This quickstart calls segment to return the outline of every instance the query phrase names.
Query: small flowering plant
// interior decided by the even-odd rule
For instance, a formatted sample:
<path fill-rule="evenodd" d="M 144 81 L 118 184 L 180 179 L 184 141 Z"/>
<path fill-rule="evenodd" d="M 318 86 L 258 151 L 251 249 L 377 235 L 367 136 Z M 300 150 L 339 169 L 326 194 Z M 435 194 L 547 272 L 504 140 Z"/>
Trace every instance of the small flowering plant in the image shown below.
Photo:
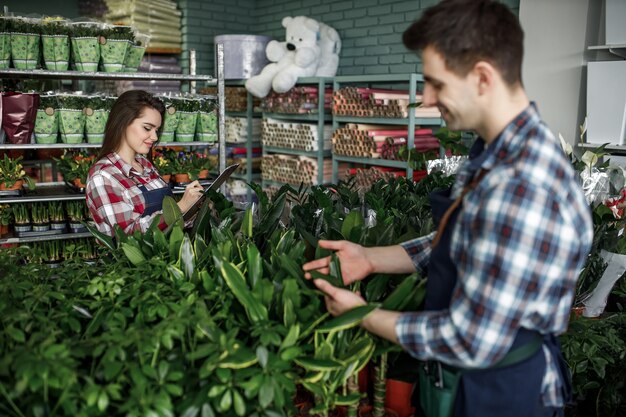
<path fill-rule="evenodd" d="M 94 162 L 95 156 L 84 151 L 68 151 L 66 150 L 60 158 L 53 158 L 57 163 L 57 167 L 63 176 L 66 182 L 74 183 L 77 186 L 86 184 L 88 173 Z"/>
<path fill-rule="evenodd" d="M 21 181 L 25 182 L 30 190 L 35 189 L 34 181 L 29 177 L 26 174 L 21 163 L 22 158 L 21 156 L 14 159 L 10 158 L 6 153 L 1 160 L 0 158 L 0 188 L 5 188 L 9 189 L 13 187 Z"/>

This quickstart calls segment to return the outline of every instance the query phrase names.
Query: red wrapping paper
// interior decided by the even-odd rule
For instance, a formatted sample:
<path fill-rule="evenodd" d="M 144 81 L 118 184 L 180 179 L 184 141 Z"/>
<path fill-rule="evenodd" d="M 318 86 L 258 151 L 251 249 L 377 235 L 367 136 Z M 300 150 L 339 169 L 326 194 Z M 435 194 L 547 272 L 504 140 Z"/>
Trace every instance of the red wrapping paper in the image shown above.
<path fill-rule="evenodd" d="M 7 136 L 7 142 L 14 144 L 29 144 L 34 128 L 37 109 L 39 105 L 39 94 L 29 93 L 6 92 L 2 94 L 2 120 L 1 125 Z"/>

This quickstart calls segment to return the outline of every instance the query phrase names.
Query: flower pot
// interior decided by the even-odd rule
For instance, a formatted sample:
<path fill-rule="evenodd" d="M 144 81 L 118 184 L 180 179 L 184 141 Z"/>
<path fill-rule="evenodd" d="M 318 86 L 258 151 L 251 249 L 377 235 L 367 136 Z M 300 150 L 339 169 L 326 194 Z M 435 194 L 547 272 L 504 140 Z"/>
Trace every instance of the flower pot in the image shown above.
<path fill-rule="evenodd" d="M 214 111 L 209 113 L 203 112 L 199 112 L 197 117 L 196 136 L 196 141 L 211 142 L 215 142 L 217 135 L 217 113 L 218 112 Z"/>
<path fill-rule="evenodd" d="M 50 230 L 50 223 L 48 222 L 44 222 L 46 223 L 33 223 L 32 226 L 32 230 L 35 232 L 45 232 Z"/>
<path fill-rule="evenodd" d="M 47 260 L 43 262 L 46 265 L 50 268 L 57 268 L 61 266 L 62 262 L 60 259 L 55 259 L 57 260 Z"/>
<path fill-rule="evenodd" d="M 11 55 L 14 67 L 17 69 L 36 69 L 39 61 L 40 49 L 40 35 L 31 33 L 11 33 Z"/>
<path fill-rule="evenodd" d="M 84 188 L 86 187 L 86 183 L 85 185 L 80 178 L 75 178 L 73 181 L 73 185 L 77 187 L 78 188 Z"/>
<path fill-rule="evenodd" d="M 8 234 L 9 230 L 9 226 L 7 225 L 0 225 L 0 236 L 2 236 Z"/>
<path fill-rule="evenodd" d="M 209 176 L 209 170 L 207 169 L 202 169 L 198 174 L 198 179 L 207 179 Z"/>
<path fill-rule="evenodd" d="M 13 227 L 15 232 L 18 233 L 28 232 L 32 230 L 32 225 L 29 223 L 15 223 Z"/>
<path fill-rule="evenodd" d="M 103 141 L 106 123 L 110 112 L 108 110 L 85 108 L 85 133 L 88 143 L 102 143 Z"/>
<path fill-rule="evenodd" d="M 68 35 L 42 35 L 43 55 L 46 69 L 51 70 L 63 71 L 68 70 L 70 54 L 70 43 Z"/>
<path fill-rule="evenodd" d="M 106 39 L 102 38 L 100 45 L 100 51 L 102 62 L 102 67 L 105 72 L 121 72 L 124 68 L 124 63 L 128 48 L 130 46 L 130 42 L 126 39 Z"/>
<path fill-rule="evenodd" d="M 53 230 L 65 230 L 67 226 L 65 221 L 51 221 L 50 224 L 50 229 Z"/>
<path fill-rule="evenodd" d="M 57 142 L 58 130 L 58 115 L 56 110 L 49 108 L 45 109 L 38 109 L 35 124 L 34 130 L 36 143 L 41 144 L 51 144 Z"/>
<path fill-rule="evenodd" d="M 83 232 L 88 229 L 80 222 L 75 220 L 70 220 L 69 223 L 70 232 L 73 233 L 79 233 Z"/>
<path fill-rule="evenodd" d="M 387 379 L 386 382 L 385 408 L 395 411 L 399 417 L 408 417 L 414 415 L 414 409 L 411 404 L 411 399 L 413 387 L 412 383 L 391 379 Z"/>
<path fill-rule="evenodd" d="M 145 46 L 131 45 L 128 49 L 124 63 L 124 72 L 135 72 L 137 71 L 145 52 Z"/>
<path fill-rule="evenodd" d="M 70 143 L 74 144 L 83 142 L 85 118 L 82 110 L 72 109 L 58 109 L 59 119 L 59 130 L 61 134 L 61 139 L 63 143 Z"/>
<path fill-rule="evenodd" d="M 161 176 L 163 180 L 166 184 L 170 184 L 169 183 L 171 179 L 171 174 L 166 174 Z"/>
<path fill-rule="evenodd" d="M 174 107 L 169 107 L 164 115 L 163 128 L 160 136 L 160 140 L 164 142 L 170 142 L 174 141 L 174 136 L 178 125 L 179 119 L 179 112 L 176 111 Z"/>
<path fill-rule="evenodd" d="M 11 43 L 10 41 L 11 37 L 11 33 L 2 32 L 4 33 L 0 33 L 0 69 L 5 69 L 9 68 L 10 64 L 11 50 Z"/>
<path fill-rule="evenodd" d="M 192 142 L 194 139 L 197 121 L 197 113 L 195 112 L 178 111 L 175 113 L 179 114 L 178 119 L 178 124 L 176 128 L 176 133 L 175 140 L 178 142 Z"/>
<path fill-rule="evenodd" d="M 94 72 L 98 70 L 98 64 L 100 60 L 100 45 L 97 37 L 71 37 L 71 43 L 74 65 L 76 70 Z"/>
<path fill-rule="evenodd" d="M 23 185 L 23 180 L 18 180 L 11 186 L 7 186 L 7 184 L 3 182 L 1 183 L 0 184 L 0 190 L 4 190 L 8 191 L 21 189 Z"/>
<path fill-rule="evenodd" d="M 190 178 L 189 174 L 175 174 L 175 181 L 178 183 L 186 183 L 190 182 Z"/>

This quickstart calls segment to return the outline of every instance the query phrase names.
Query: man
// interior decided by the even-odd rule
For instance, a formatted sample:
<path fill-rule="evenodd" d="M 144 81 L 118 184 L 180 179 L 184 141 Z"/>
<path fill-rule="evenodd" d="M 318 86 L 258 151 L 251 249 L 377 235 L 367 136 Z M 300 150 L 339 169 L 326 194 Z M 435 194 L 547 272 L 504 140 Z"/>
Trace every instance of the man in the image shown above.
<path fill-rule="evenodd" d="M 440 225 L 435 233 L 396 246 L 365 248 L 346 241 L 320 241 L 321 247 L 337 251 L 345 284 L 360 280 L 372 273 L 408 273 L 417 270 L 428 275 L 425 312 L 402 313 L 378 309 L 365 318 L 361 325 L 371 332 L 399 344 L 418 360 L 429 361 L 429 369 L 464 369 L 452 408 L 455 416 L 496 417 L 561 415 L 570 395 L 569 377 L 555 335 L 565 332 L 578 274 L 590 249 L 593 234 L 590 212 L 570 163 L 526 95 L 522 83 L 523 32 L 516 17 L 502 3 L 486 0 L 445 0 L 429 9 L 404 33 L 403 42 L 412 51 L 421 51 L 425 83 L 423 94 L 424 106 L 438 106 L 449 128 L 475 131 L 480 136 L 470 152 L 470 160 L 462 167 L 451 190 L 431 196 L 434 221 Z M 314 281 L 326 295 L 326 306 L 336 316 L 365 302 L 358 294 L 334 287 L 324 280 Z M 328 273 L 329 257 L 306 263 L 302 269 Z"/>

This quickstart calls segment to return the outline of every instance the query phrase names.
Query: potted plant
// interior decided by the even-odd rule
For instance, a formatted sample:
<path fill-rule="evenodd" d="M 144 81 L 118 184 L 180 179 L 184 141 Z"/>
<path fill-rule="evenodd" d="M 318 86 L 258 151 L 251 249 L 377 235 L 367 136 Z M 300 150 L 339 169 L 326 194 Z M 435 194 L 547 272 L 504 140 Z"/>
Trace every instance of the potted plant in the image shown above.
<path fill-rule="evenodd" d="M 175 180 L 177 183 L 182 184 L 187 183 L 191 181 L 190 177 L 195 170 L 193 159 L 190 152 L 186 152 L 180 151 L 178 157 L 171 160 L 172 166 L 172 170 L 174 174 Z"/>
<path fill-rule="evenodd" d="M 81 200 L 71 201 L 66 202 L 65 206 L 69 223 L 70 231 L 73 233 L 78 233 L 82 232 L 86 230 L 86 228 L 82 222 L 84 221 L 84 210 L 85 202 Z"/>
<path fill-rule="evenodd" d="M 13 217 L 13 213 L 10 205 L 6 204 L 0 204 L 0 236 L 8 234 L 9 229 L 9 225 Z"/>
<path fill-rule="evenodd" d="M 50 240 L 42 242 L 42 258 L 43 262 L 51 268 L 58 268 L 61 264 L 62 259 L 61 256 L 61 241 L 57 240 Z"/>
<path fill-rule="evenodd" d="M 2 159 L 0 159 L 0 190 L 18 190 L 22 188 L 25 181 L 29 190 L 34 190 L 35 186 L 34 182 L 30 177 L 26 175 L 21 163 L 22 157 L 20 156 L 13 159 L 6 154 L 4 154 Z"/>
<path fill-rule="evenodd" d="M 179 120 L 176 129 L 175 141 L 179 142 L 190 142 L 194 140 L 198 114 L 199 102 L 197 99 L 188 98 L 184 98 L 178 101 L 178 107 L 177 111 Z"/>
<path fill-rule="evenodd" d="M 207 179 L 209 176 L 209 171 L 212 167 L 212 163 L 206 154 L 199 153 L 198 151 L 193 154 L 192 160 L 194 168 L 193 175 L 191 178 L 192 180 L 199 179 Z"/>
<path fill-rule="evenodd" d="M 75 144 L 83 142 L 85 124 L 84 103 L 84 97 L 77 95 L 64 95 L 56 95 L 59 123 L 59 130 L 61 134 L 61 139 L 63 143 L 68 143 Z"/>
<path fill-rule="evenodd" d="M 87 177 L 90 169 L 93 164 L 95 156 L 83 151 L 68 151 L 66 150 L 60 158 L 52 158 L 56 161 L 58 170 L 61 172 L 66 183 L 71 184 L 80 189 L 84 189 L 86 185 Z"/>
<path fill-rule="evenodd" d="M 199 100 L 196 132 L 196 140 L 206 142 L 215 142 L 217 135 L 217 104 L 214 97 L 204 97 Z"/>
<path fill-rule="evenodd" d="M 39 21 L 35 19 L 16 18 L 11 21 L 10 27 L 11 33 L 11 56 L 14 67 L 18 69 L 36 69 L 39 63 L 40 47 L 40 39 L 41 27 Z"/>
<path fill-rule="evenodd" d="M 87 97 L 84 110 L 85 118 L 85 133 L 88 143 L 102 143 L 106 124 L 112 103 L 106 97 L 97 95 L 98 96 L 93 96 Z"/>
<path fill-rule="evenodd" d="M 14 229 L 17 234 L 24 232 L 28 232 L 32 230 L 31 222 L 28 207 L 24 204 L 15 204 L 11 206 L 12 210 L 13 216 L 15 222 Z"/>
<path fill-rule="evenodd" d="M 163 124 L 160 136 L 160 140 L 163 142 L 170 142 L 174 141 L 174 137 L 178 124 L 179 119 L 178 106 L 179 101 L 169 96 L 160 96 L 159 99 L 164 103 L 166 110 L 164 116 Z"/>
<path fill-rule="evenodd" d="M 70 51 L 70 45 L 69 36 L 71 33 L 71 28 L 64 19 L 57 17 L 49 17 L 43 19 L 41 27 L 41 35 L 43 50 L 43 57 L 46 69 L 50 70 L 65 71 L 69 69 Z"/>
<path fill-rule="evenodd" d="M 99 36 L 101 32 L 101 24 L 94 22 L 76 22 L 72 24 L 71 33 L 71 48 L 74 65 L 76 70 L 94 72 L 98 70 L 98 66 L 100 59 L 100 51 Z"/>
<path fill-rule="evenodd" d="M 172 164 L 164 154 L 160 154 L 155 157 L 152 162 L 155 167 L 165 183 L 168 184 L 170 180 L 173 173 L 173 168 Z"/>
<path fill-rule="evenodd" d="M 47 144 L 56 143 L 59 131 L 58 112 L 56 108 L 57 104 L 56 96 L 52 94 L 41 94 L 34 129 L 36 143 L 41 144 Z"/>
<path fill-rule="evenodd" d="M 0 15 L 0 69 L 8 69 L 10 65 L 11 49 L 11 38 L 10 27 L 11 19 L 4 16 Z"/>
<path fill-rule="evenodd" d="M 103 30 L 99 39 L 101 55 L 102 67 L 105 72 L 122 72 L 124 69 L 124 63 L 128 49 L 135 39 L 131 26 L 121 26 L 113 25 Z"/>
<path fill-rule="evenodd" d="M 124 72 L 136 72 L 141 62 L 150 39 L 149 35 L 138 33 L 136 33 L 134 43 L 132 43 L 128 49 L 124 63 Z"/>
<path fill-rule="evenodd" d="M 31 213 L 32 227 L 33 231 L 38 232 L 44 232 L 50 230 L 50 220 L 48 211 L 48 207 L 47 203 L 36 202 L 38 203 L 32 203 L 31 208 Z"/>
<path fill-rule="evenodd" d="M 66 217 L 64 212 L 62 203 L 59 201 L 52 201 L 48 203 L 48 210 L 50 222 L 50 228 L 53 230 L 66 230 Z"/>

